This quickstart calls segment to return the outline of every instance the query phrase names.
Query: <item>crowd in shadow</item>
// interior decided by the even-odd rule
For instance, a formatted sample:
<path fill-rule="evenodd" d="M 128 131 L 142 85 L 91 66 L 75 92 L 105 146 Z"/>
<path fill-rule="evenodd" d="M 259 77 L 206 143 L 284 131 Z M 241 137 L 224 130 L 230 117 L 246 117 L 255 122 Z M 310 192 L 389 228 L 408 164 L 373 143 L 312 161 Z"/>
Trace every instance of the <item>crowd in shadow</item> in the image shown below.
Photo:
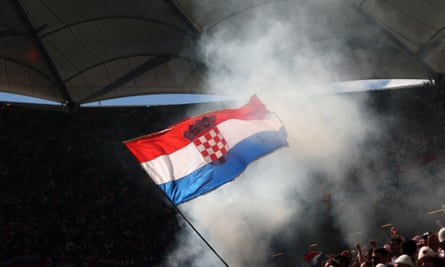
<path fill-rule="evenodd" d="M 78 258 L 96 256 L 131 256 L 150 255 L 159 260 L 175 242 L 176 234 L 180 229 L 177 211 L 152 182 L 123 144 L 123 141 L 163 129 L 183 117 L 186 106 L 145 108 L 81 108 L 75 113 L 71 113 L 12 105 L 2 104 L 0 108 L 0 140 L 1 144 L 0 165 L 0 259 L 9 259 L 18 255 L 36 254 L 54 257 Z M 386 161 L 394 165 L 399 172 L 403 164 L 436 153 L 445 143 L 443 133 L 445 116 L 442 99 L 430 94 L 426 96 L 416 92 L 407 94 L 408 101 L 391 100 L 391 96 L 375 95 L 368 103 L 379 113 L 391 113 L 394 118 L 404 117 L 404 130 L 409 128 L 416 129 L 415 138 L 400 133 L 400 120 L 389 121 L 388 130 L 392 136 L 391 143 L 381 144 L 387 148 Z M 392 140 L 398 140 L 399 144 L 394 144 Z"/>
<path fill-rule="evenodd" d="M 7 259 L 20 255 L 36 254 L 45 256 L 78 258 L 93 256 L 127 256 L 150 255 L 158 259 L 173 242 L 179 227 L 175 208 L 167 201 L 123 145 L 124 140 L 136 137 L 165 127 L 168 110 L 161 112 L 144 108 L 116 109 L 85 109 L 75 114 L 28 108 L 11 105 L 2 105 L 0 112 L 0 138 L 1 142 L 0 171 L 0 259 Z"/>

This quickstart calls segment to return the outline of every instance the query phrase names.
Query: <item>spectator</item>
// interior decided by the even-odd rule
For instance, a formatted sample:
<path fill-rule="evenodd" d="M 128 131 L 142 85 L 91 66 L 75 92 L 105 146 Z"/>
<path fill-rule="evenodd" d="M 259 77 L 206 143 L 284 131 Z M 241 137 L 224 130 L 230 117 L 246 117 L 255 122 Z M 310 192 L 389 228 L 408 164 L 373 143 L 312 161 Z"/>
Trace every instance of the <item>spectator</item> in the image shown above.
<path fill-rule="evenodd" d="M 410 257 L 412 262 L 415 263 L 417 259 L 417 242 L 411 239 L 407 239 L 401 242 L 403 243 L 401 245 L 402 249 L 402 253 L 409 256 Z"/>
<path fill-rule="evenodd" d="M 439 231 L 438 230 L 438 235 L 439 247 L 438 252 L 441 257 L 445 257 L 445 227 L 441 227 Z"/>
<path fill-rule="evenodd" d="M 433 251 L 438 252 L 439 248 L 439 243 L 438 234 L 436 233 L 432 233 L 428 236 L 427 241 L 427 246 L 431 248 Z"/>
<path fill-rule="evenodd" d="M 386 267 L 388 263 L 390 263 L 389 257 L 389 253 L 386 249 L 382 247 L 377 247 L 379 248 L 375 248 L 372 253 L 372 267 L 376 267 L 378 263 L 379 264 L 384 264 Z"/>
<path fill-rule="evenodd" d="M 396 259 L 400 256 L 402 252 L 402 248 L 401 245 L 403 240 L 398 235 L 397 237 L 393 237 L 391 238 L 389 243 L 390 255 L 390 259 L 391 263 L 394 263 Z"/>
<path fill-rule="evenodd" d="M 443 267 L 445 266 L 444 259 L 440 257 L 437 253 L 427 246 L 423 246 L 419 251 L 418 256 L 418 267 Z"/>
<path fill-rule="evenodd" d="M 394 267 L 416 267 L 416 266 L 412 260 L 411 257 L 405 254 L 403 254 L 397 258 L 394 262 Z"/>

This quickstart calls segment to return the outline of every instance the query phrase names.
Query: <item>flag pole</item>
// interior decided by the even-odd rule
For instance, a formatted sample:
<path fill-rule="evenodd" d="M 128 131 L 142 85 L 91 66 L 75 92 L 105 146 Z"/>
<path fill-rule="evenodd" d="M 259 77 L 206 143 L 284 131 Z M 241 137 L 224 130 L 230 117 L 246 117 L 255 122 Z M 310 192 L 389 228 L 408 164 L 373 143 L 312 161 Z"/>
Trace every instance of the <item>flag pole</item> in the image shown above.
<path fill-rule="evenodd" d="M 184 220 L 199 237 L 207 246 L 218 258 L 226 267 L 230 267 L 229 266 L 226 262 L 211 245 L 201 234 L 193 225 L 188 219 L 176 205 L 159 187 L 159 186 L 154 183 L 152 179 L 149 179 L 162 194 L 173 207 L 175 210 Z"/>
<path fill-rule="evenodd" d="M 177 206 L 172 203 L 175 209 L 186 222 L 201 239 L 208 247 L 219 259 L 225 266 L 229 267 L 229 266 L 225 261 L 217 252 L 208 242 L 200 233 L 185 216 L 179 209 Z M 171 200 L 170 201 L 171 203 Z"/>

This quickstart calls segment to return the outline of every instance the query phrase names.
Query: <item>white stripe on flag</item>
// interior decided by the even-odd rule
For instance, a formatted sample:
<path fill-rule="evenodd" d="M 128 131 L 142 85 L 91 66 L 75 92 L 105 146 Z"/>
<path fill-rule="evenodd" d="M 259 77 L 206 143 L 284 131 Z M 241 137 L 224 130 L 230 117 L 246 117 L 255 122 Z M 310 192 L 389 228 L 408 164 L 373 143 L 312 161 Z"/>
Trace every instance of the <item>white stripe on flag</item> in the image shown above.
<path fill-rule="evenodd" d="M 277 131 L 283 126 L 281 122 L 278 118 L 274 113 L 268 113 L 264 119 L 260 120 L 247 120 L 249 121 L 241 120 L 228 120 L 218 125 L 218 128 L 224 137 L 228 144 L 230 150 L 240 142 L 245 139 L 255 134 L 266 131 Z"/>
<path fill-rule="evenodd" d="M 141 164 L 143 168 L 150 176 L 157 185 L 162 184 L 176 179 L 184 176 L 191 173 L 200 167 L 204 166 L 206 163 L 204 159 L 193 143 L 190 144 L 179 150 L 175 152 L 168 155 L 164 155 L 156 158 L 156 159 L 142 163 Z M 172 167 L 172 162 L 174 162 L 176 166 Z"/>
<path fill-rule="evenodd" d="M 194 144 L 190 142 L 190 144 L 168 155 L 161 156 L 153 160 L 141 163 L 142 167 L 150 176 L 157 185 L 179 179 L 193 172 L 207 164 L 207 163 L 196 148 Z M 231 119 L 218 124 L 217 127 L 227 142 L 230 150 L 240 142 L 248 137 L 261 132 L 268 131 L 278 131 L 282 126 L 282 124 L 278 117 L 273 113 L 269 113 L 263 120 L 241 120 Z M 172 162 L 175 163 L 173 168 Z"/>

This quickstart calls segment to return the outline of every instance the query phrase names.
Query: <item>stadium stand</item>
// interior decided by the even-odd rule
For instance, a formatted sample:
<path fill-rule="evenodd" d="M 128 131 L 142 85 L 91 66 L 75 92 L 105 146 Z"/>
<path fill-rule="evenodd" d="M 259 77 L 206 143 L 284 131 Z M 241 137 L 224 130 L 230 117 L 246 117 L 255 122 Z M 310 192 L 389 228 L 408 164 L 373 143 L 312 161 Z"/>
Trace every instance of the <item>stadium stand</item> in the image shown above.
<path fill-rule="evenodd" d="M 172 245 L 180 228 L 176 211 L 151 182 L 123 145 L 122 141 L 163 129 L 182 118 L 188 105 L 141 108 L 82 108 L 74 113 L 37 109 L 4 103 L 0 106 L 0 138 L 1 142 L 0 165 L 0 241 L 0 266 L 32 266 L 21 262 L 32 261 L 33 254 L 39 260 L 45 259 L 39 266 L 59 266 L 73 264 L 77 266 L 119 266 L 136 266 L 140 263 L 150 266 L 161 262 Z M 381 91 L 369 93 L 367 104 L 377 113 L 396 118 L 386 124 L 388 136 L 380 146 L 386 149 L 381 161 L 393 167 L 391 174 L 376 181 L 382 185 L 382 193 L 375 209 L 383 215 L 388 208 L 388 199 L 394 204 L 411 190 L 409 184 L 443 182 L 443 178 L 420 177 L 416 180 L 404 181 L 404 174 L 415 168 L 426 168 L 428 173 L 443 168 L 445 114 L 443 94 L 432 87 L 415 89 Z M 438 232 L 420 221 L 415 229 L 404 229 L 405 236 L 414 236 L 427 231 Z M 330 245 L 325 247 L 334 252 L 343 250 L 343 243 L 330 241 Z M 350 187 L 351 197 L 361 189 Z M 383 236 L 379 243 L 384 244 L 388 236 Z"/>

